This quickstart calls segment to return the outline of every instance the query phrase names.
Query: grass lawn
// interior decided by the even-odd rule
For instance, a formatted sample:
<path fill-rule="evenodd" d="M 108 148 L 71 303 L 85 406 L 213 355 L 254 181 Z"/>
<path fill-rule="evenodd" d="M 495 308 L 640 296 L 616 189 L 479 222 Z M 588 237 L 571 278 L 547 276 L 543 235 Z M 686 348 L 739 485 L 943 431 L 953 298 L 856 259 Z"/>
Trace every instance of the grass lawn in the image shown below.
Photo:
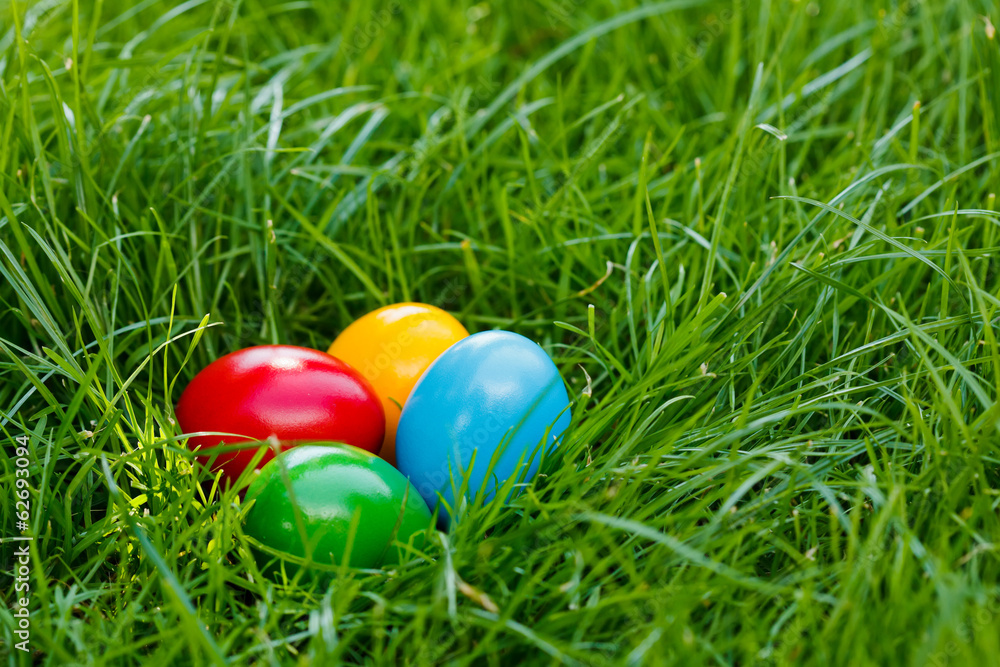
<path fill-rule="evenodd" d="M 9 665 L 378 664 L 986 665 L 1000 661 L 1000 259 L 1000 14 L 995 0 L 666 0 L 394 1 L 385 4 L 251 0 L 0 0 L 0 657 Z M 437 304 L 474 331 L 505 328 L 537 340 L 555 360 L 568 385 L 575 415 L 559 451 L 511 505 L 470 506 L 449 533 L 431 532 L 425 551 L 391 570 L 340 570 L 330 585 L 274 583 L 260 575 L 242 530 L 238 489 L 223 490 L 191 457 L 172 414 L 181 390 L 202 366 L 237 347 L 278 342 L 323 349 L 349 322 L 376 307 L 407 299 Z M 16 607 L 25 595 L 30 609 L 28 652 L 18 650 Z"/>

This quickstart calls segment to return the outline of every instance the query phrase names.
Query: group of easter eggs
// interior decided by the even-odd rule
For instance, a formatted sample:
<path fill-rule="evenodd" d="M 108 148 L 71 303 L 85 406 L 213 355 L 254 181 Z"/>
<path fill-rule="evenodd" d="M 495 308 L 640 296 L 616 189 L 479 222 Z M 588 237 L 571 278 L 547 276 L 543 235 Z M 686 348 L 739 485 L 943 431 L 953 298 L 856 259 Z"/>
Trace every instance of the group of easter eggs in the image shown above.
<path fill-rule="evenodd" d="M 465 503 L 507 499 L 536 474 L 542 454 L 556 445 L 571 419 L 567 392 L 555 364 L 540 346 L 517 333 L 495 330 L 470 335 L 457 319 L 434 305 L 401 302 L 369 313 L 345 328 L 326 352 L 288 345 L 266 345 L 237 350 L 218 359 L 199 372 L 183 392 L 176 407 L 177 420 L 202 464 L 235 484 L 251 478 L 244 500 L 244 533 L 252 539 L 254 556 L 266 574 L 290 576 L 306 565 L 371 568 L 397 563 L 417 549 L 435 511 L 440 525 L 447 528 Z"/>

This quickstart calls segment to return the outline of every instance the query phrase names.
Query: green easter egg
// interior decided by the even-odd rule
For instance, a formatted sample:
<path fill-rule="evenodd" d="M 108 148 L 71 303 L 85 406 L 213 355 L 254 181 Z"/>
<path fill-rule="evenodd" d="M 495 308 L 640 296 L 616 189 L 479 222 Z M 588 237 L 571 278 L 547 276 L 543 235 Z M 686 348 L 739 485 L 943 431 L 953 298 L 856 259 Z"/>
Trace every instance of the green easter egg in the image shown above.
<path fill-rule="evenodd" d="M 303 533 L 312 549 L 312 562 L 324 565 L 340 565 L 349 551 L 348 565 L 359 568 L 372 568 L 398 562 L 402 549 L 392 544 L 397 540 L 405 544 L 412 538 L 419 542 L 422 532 L 431 524 L 431 515 L 420 495 L 402 474 L 381 458 L 355 447 L 341 444 L 301 445 L 285 452 L 265 465 L 247 490 L 245 504 L 253 502 L 245 517 L 245 532 L 268 550 L 255 549 L 255 556 L 262 570 L 272 575 L 281 569 L 282 561 L 289 577 L 296 571 L 307 554 Z M 300 515 L 301 528 L 296 518 L 295 507 Z M 352 522 L 357 523 L 351 540 Z"/>

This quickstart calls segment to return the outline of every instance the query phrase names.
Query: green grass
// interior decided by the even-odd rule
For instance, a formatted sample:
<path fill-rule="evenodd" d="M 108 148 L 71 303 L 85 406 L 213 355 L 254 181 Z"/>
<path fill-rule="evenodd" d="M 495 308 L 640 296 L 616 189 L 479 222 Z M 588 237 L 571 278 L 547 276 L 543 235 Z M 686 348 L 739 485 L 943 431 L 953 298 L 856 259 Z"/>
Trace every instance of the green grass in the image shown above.
<path fill-rule="evenodd" d="M 475 4 L 426 0 L 373 6 L 321 1 L 159 0 L 0 0 L 0 510 L 4 538 L 15 534 L 15 437 L 29 435 L 31 654 L 14 650 L 14 543 L 0 546 L 0 653 L 7 664 L 538 664 L 993 664 L 1000 650 L 1000 349 L 996 340 L 1000 295 L 1000 47 L 998 6 L 990 0 L 711 1 L 553 0 Z M 504 327 L 538 340 L 559 364 L 574 400 L 574 422 L 558 455 L 511 506 L 471 507 L 451 534 L 432 533 L 427 550 L 393 571 L 340 571 L 329 588 L 272 584 L 259 575 L 240 527 L 237 492 L 221 492 L 192 462 L 171 412 L 181 389 L 197 370 L 232 348 L 278 341 L 323 349 L 355 316 L 400 299 L 446 307 L 474 331 Z"/>

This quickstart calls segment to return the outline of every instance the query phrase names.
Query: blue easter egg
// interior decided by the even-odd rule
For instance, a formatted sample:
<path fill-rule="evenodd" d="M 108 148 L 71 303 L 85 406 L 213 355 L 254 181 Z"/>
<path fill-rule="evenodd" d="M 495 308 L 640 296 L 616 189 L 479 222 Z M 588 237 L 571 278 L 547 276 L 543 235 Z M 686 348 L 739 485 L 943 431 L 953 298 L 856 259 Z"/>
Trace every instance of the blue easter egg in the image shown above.
<path fill-rule="evenodd" d="M 484 502 L 493 498 L 500 487 L 510 478 L 529 480 L 537 473 L 542 451 L 553 448 L 571 420 L 567 391 L 554 363 L 540 346 L 519 334 L 505 331 L 488 331 L 472 335 L 453 344 L 432 363 L 418 381 L 403 407 L 396 438 L 397 468 L 407 476 L 430 507 L 438 505 L 438 494 L 454 509 L 456 493 L 468 476 L 467 498 L 472 501 L 481 490 Z M 445 508 L 439 514 L 447 521 Z"/>

